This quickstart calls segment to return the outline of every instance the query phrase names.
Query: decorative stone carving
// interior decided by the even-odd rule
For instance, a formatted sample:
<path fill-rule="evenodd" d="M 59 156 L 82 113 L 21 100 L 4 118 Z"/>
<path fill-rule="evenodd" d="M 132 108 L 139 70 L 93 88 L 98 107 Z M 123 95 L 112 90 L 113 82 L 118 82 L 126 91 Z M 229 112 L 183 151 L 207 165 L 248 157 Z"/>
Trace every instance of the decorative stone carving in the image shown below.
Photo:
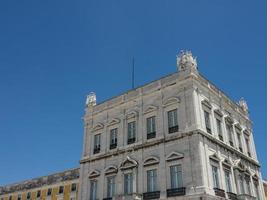
<path fill-rule="evenodd" d="M 87 107 L 91 106 L 95 106 L 96 104 L 96 94 L 93 92 L 91 92 L 88 96 L 87 94 L 86 105 Z"/>
<path fill-rule="evenodd" d="M 180 72 L 180 70 L 193 69 L 197 69 L 197 62 L 196 58 L 193 57 L 191 52 L 189 51 L 184 51 L 182 50 L 177 57 L 177 67 Z"/>
<path fill-rule="evenodd" d="M 239 100 L 239 105 L 243 111 L 247 114 L 248 114 L 248 106 L 246 102 L 243 97 Z"/>

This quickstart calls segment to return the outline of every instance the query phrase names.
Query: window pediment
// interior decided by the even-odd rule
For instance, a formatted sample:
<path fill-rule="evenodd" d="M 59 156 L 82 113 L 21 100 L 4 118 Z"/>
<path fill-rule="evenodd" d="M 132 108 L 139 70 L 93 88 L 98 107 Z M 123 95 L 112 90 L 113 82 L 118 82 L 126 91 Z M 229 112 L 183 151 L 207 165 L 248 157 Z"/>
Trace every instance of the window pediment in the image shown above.
<path fill-rule="evenodd" d="M 129 119 L 134 118 L 138 116 L 138 112 L 134 110 L 130 111 L 126 114 L 126 119 Z"/>
<path fill-rule="evenodd" d="M 231 118 L 233 117 L 227 116 L 225 119 L 226 122 L 230 124 L 233 124 L 234 122 L 235 121 Z"/>
<path fill-rule="evenodd" d="M 94 126 L 93 131 L 96 131 L 104 128 L 104 124 L 99 122 Z"/>
<path fill-rule="evenodd" d="M 89 178 L 94 178 L 100 176 L 100 172 L 97 170 L 93 170 L 93 171 L 89 173 Z"/>
<path fill-rule="evenodd" d="M 244 133 L 245 134 L 248 136 L 250 136 L 250 131 L 247 129 L 246 129 L 243 131 Z"/>
<path fill-rule="evenodd" d="M 240 124 L 238 123 L 237 123 L 233 126 L 236 126 L 234 127 L 240 131 L 242 130 L 242 128 Z"/>
<path fill-rule="evenodd" d="M 158 158 L 154 156 L 149 156 L 151 157 L 146 158 L 144 161 L 143 165 L 146 166 L 154 165 L 159 163 L 159 159 Z"/>
<path fill-rule="evenodd" d="M 136 161 L 128 156 L 127 157 L 121 164 L 120 167 L 121 170 L 125 170 L 134 168 L 138 166 L 138 165 L 137 161 Z"/>
<path fill-rule="evenodd" d="M 215 153 L 209 157 L 211 160 L 218 162 L 220 162 L 220 159 L 216 153 Z"/>
<path fill-rule="evenodd" d="M 171 161 L 180 159 L 184 158 L 184 155 L 181 153 L 176 152 L 172 152 L 167 156 L 166 161 Z"/>
<path fill-rule="evenodd" d="M 173 104 L 177 104 L 180 103 L 180 98 L 178 97 L 171 97 L 167 99 L 168 100 L 163 101 L 163 106 L 165 107 Z"/>
<path fill-rule="evenodd" d="M 209 109 L 212 109 L 212 106 L 210 102 L 206 99 L 205 99 L 200 103 L 203 103 L 201 104 Z"/>
<path fill-rule="evenodd" d="M 156 111 L 158 108 L 157 107 L 153 105 L 150 105 L 145 109 L 144 114 L 150 113 Z"/>
<path fill-rule="evenodd" d="M 233 167 L 232 166 L 232 164 L 229 159 L 225 158 L 227 159 L 223 159 L 225 160 L 222 162 L 223 165 L 229 168 Z"/>
<path fill-rule="evenodd" d="M 105 169 L 105 173 L 106 175 L 109 174 L 114 174 L 118 172 L 118 168 L 117 167 L 112 165 L 113 166 L 109 166 Z"/>
<path fill-rule="evenodd" d="M 108 124 L 108 126 L 110 126 L 120 123 L 120 119 L 116 118 L 114 118 L 111 120 L 110 121 Z"/>
<path fill-rule="evenodd" d="M 214 110 L 214 113 L 218 115 L 219 117 L 223 117 L 223 113 L 218 109 Z"/>
<path fill-rule="evenodd" d="M 245 167 L 243 163 L 242 163 L 240 159 L 239 159 L 235 161 L 234 162 L 234 168 L 239 170 L 240 171 L 245 171 Z"/>

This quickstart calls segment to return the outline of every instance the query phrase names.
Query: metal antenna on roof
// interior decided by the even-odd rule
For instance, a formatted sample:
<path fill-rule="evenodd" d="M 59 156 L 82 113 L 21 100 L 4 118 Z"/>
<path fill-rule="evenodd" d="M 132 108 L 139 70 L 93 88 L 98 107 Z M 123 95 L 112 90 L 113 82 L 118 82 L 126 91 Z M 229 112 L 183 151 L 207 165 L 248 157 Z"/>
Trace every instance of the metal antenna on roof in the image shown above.
<path fill-rule="evenodd" d="M 135 83 L 134 81 L 135 75 L 134 77 L 135 73 L 134 75 L 135 69 L 135 61 L 133 56 L 132 63 L 132 88 L 133 90 L 135 86 L 134 83 Z"/>

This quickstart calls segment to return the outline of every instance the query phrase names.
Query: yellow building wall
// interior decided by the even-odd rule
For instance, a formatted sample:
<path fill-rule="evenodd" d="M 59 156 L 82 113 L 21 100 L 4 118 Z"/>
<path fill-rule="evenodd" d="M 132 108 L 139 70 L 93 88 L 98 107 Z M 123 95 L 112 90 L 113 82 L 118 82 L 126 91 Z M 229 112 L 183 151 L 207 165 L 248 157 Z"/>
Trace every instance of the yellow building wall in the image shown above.
<path fill-rule="evenodd" d="M 65 185 L 64 190 L 64 195 L 63 200 L 69 200 L 70 198 L 70 194 L 71 186 L 72 185 L 69 184 Z"/>

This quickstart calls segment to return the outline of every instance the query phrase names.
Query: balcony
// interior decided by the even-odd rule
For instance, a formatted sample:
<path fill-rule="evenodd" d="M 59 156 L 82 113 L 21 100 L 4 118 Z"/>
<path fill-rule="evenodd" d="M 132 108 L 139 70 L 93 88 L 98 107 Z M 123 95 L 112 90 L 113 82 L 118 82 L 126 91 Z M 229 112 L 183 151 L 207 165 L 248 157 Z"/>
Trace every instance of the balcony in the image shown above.
<path fill-rule="evenodd" d="M 127 144 L 130 144 L 135 143 L 136 138 L 129 138 L 127 142 Z"/>
<path fill-rule="evenodd" d="M 232 200 L 238 200 L 237 195 L 237 194 L 231 192 L 227 192 L 228 198 Z"/>
<path fill-rule="evenodd" d="M 241 195 L 237 195 L 237 199 L 240 200 L 256 200 L 256 197 L 252 196 L 248 194 L 239 194 Z"/>
<path fill-rule="evenodd" d="M 156 137 L 156 132 L 152 132 L 147 134 L 147 139 L 151 139 Z"/>
<path fill-rule="evenodd" d="M 155 199 L 159 199 L 160 197 L 160 191 L 155 191 L 153 192 L 149 192 L 143 193 L 143 199 L 146 200 Z"/>
<path fill-rule="evenodd" d="M 103 200 L 112 200 L 112 197 L 106 197 L 108 198 L 103 198 Z"/>
<path fill-rule="evenodd" d="M 179 188 L 167 189 L 167 197 L 181 196 L 185 195 L 186 191 L 186 188 L 184 187 Z"/>
<path fill-rule="evenodd" d="M 110 144 L 110 149 L 114 149 L 117 148 L 117 143 L 114 143 Z"/>
<path fill-rule="evenodd" d="M 93 152 L 95 154 L 99 153 L 100 151 L 100 144 L 99 146 L 95 146 Z"/>
<path fill-rule="evenodd" d="M 178 124 L 177 126 L 169 127 L 169 131 L 168 129 L 169 133 L 171 133 L 178 132 L 179 128 Z"/>
<path fill-rule="evenodd" d="M 225 198 L 225 191 L 221 189 L 217 188 L 214 188 L 215 195 L 221 197 Z"/>

